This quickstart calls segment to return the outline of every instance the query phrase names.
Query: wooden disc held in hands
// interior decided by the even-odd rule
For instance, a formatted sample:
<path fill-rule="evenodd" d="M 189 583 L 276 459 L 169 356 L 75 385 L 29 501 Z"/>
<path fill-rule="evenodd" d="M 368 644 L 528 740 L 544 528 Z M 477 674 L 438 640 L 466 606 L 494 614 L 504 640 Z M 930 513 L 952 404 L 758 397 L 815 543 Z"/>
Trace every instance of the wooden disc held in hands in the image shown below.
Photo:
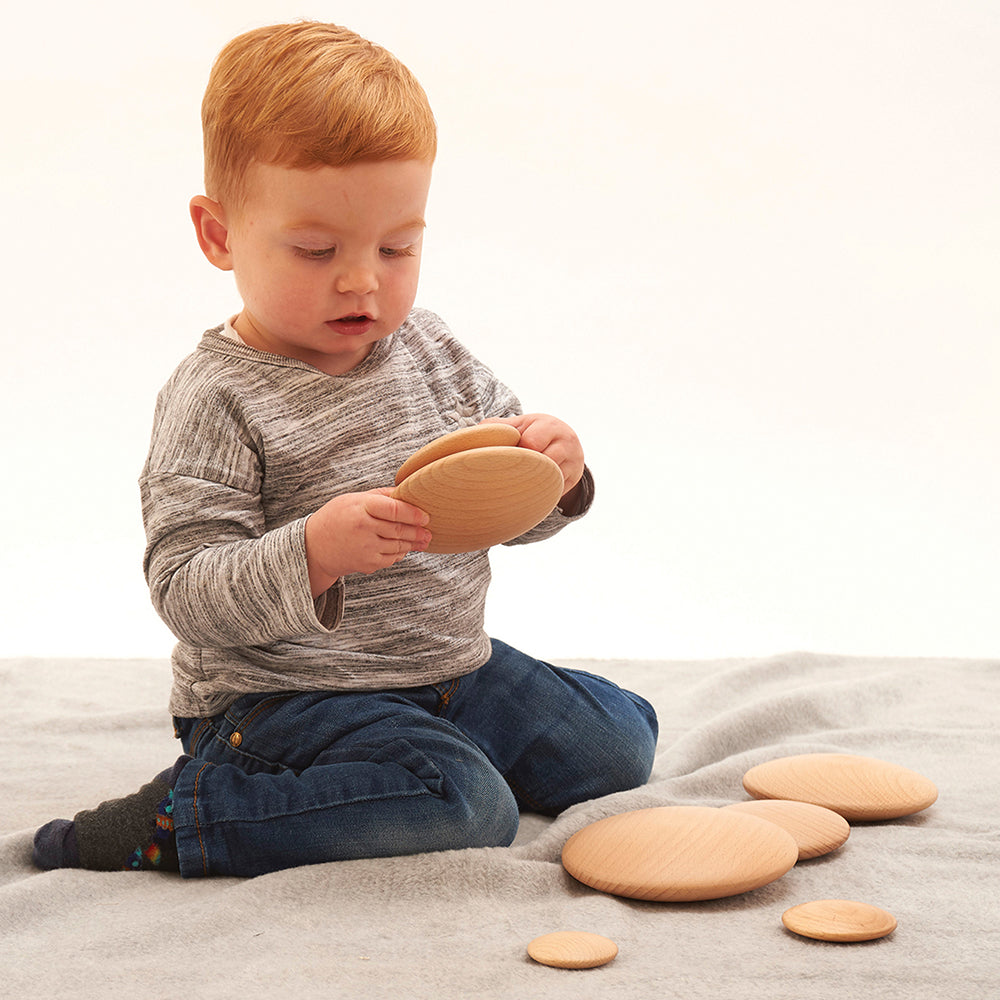
<path fill-rule="evenodd" d="M 782 921 L 787 929 L 799 935 L 820 940 L 838 942 L 855 942 L 873 940 L 886 936 L 897 927 L 896 919 L 885 910 L 868 904 L 849 900 L 819 900 L 792 907 L 782 915 Z"/>
<path fill-rule="evenodd" d="M 758 799 L 788 799 L 812 803 L 830 809 L 851 821 L 871 821 L 892 819 L 918 812 L 930 806 L 937 798 L 938 790 L 930 780 L 902 766 L 868 757 L 833 753 L 817 753 L 775 759 L 752 768 L 744 774 L 743 785 L 748 793 Z"/>
<path fill-rule="evenodd" d="M 602 819 L 580 830 L 566 841 L 562 853 L 562 864 L 573 877 L 591 887 L 617 896 L 654 901 L 679 902 L 714 899 L 740 894 L 772 882 L 793 867 L 798 857 L 798 846 L 790 834 L 778 826 L 753 815 L 709 807 L 677 806 L 638 810 Z"/>
<path fill-rule="evenodd" d="M 462 430 L 440 438 L 416 452 L 399 470 L 393 496 L 417 507 L 429 514 L 432 539 L 427 551 L 434 553 L 453 553 L 474 551 L 509 541 L 538 524 L 554 509 L 563 491 L 564 481 L 558 465 L 542 453 L 510 445 L 483 445 L 486 440 L 520 440 L 516 428 L 502 424 L 489 424 Z"/>
<path fill-rule="evenodd" d="M 463 428 L 435 439 L 416 451 L 398 470 L 395 479 L 396 486 L 417 470 L 443 457 L 476 448 L 505 446 L 516 447 L 520 439 L 520 432 L 510 424 L 490 423 Z"/>

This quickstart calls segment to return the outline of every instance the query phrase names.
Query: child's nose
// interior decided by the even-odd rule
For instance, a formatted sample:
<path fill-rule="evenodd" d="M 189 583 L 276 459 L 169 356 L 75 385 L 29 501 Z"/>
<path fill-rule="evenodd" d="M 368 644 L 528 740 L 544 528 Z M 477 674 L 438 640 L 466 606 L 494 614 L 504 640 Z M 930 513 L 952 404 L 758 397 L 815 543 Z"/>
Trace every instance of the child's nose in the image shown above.
<path fill-rule="evenodd" d="M 378 281 L 374 269 L 359 262 L 354 264 L 347 265 L 338 272 L 335 282 L 336 289 L 339 293 L 370 294 L 378 289 Z"/>

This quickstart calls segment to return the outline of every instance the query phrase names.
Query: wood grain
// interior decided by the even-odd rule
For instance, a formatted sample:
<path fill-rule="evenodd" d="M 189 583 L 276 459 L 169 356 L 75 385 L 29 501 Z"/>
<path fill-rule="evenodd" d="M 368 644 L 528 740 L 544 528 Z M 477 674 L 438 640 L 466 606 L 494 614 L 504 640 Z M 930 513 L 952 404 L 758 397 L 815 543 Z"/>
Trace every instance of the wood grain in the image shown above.
<path fill-rule="evenodd" d="M 897 920 L 885 910 L 866 903 L 850 900 L 828 899 L 810 902 L 790 908 L 782 916 L 782 922 L 787 929 L 799 935 L 820 940 L 839 942 L 853 942 L 873 940 L 886 936 L 896 928 Z"/>
<path fill-rule="evenodd" d="M 511 540 L 538 524 L 554 509 L 562 493 L 564 480 L 559 467 L 548 457 L 526 448 L 488 446 L 446 455 L 412 472 L 392 491 L 395 497 L 417 506 L 430 516 L 429 529 L 433 537 L 428 551 L 435 553 L 453 553 L 479 550 Z"/>
<path fill-rule="evenodd" d="M 435 439 L 414 452 L 398 470 L 395 479 L 395 484 L 398 485 L 411 474 L 441 458 L 464 451 L 484 447 L 517 446 L 520 439 L 520 432 L 514 427 L 508 424 L 494 424 L 490 423 L 472 426 L 455 431 Z"/>
<path fill-rule="evenodd" d="M 562 864 L 574 878 L 593 888 L 618 896 L 655 901 L 689 901 L 713 899 L 740 894 L 771 882 L 787 872 L 798 859 L 798 847 L 793 837 L 779 826 L 749 814 L 707 807 L 677 806 L 639 810 L 616 815 L 591 824 L 570 837 L 562 851 Z"/>
<path fill-rule="evenodd" d="M 829 809 L 811 803 L 773 799 L 756 799 L 731 804 L 722 808 L 753 814 L 780 826 L 795 838 L 799 850 L 798 861 L 807 860 L 827 854 L 837 849 L 846 842 L 850 834 L 850 825 L 841 815 Z"/>
<path fill-rule="evenodd" d="M 587 969 L 602 966 L 613 960 L 618 955 L 618 948 L 615 942 L 603 936 L 587 932 L 571 931 L 559 931 L 540 936 L 529 943 L 527 950 L 530 957 L 541 964 L 558 968 L 577 969 Z"/>
<path fill-rule="evenodd" d="M 787 799 L 808 802 L 828 808 L 850 821 L 872 821 L 898 818 L 926 809 L 937 799 L 938 790 L 930 780 L 902 766 L 873 758 L 844 754 L 806 754 L 775 759 L 750 769 L 743 777 L 743 786 L 749 794 L 759 799 Z"/>

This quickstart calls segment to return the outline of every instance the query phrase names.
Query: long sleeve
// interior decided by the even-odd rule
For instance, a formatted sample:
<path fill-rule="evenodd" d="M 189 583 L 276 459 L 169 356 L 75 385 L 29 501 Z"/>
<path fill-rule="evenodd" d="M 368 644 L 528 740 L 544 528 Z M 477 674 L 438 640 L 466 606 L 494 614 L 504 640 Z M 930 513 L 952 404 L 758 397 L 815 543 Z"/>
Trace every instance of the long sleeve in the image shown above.
<path fill-rule="evenodd" d="M 247 425 L 245 416 L 222 391 L 207 392 L 194 381 L 175 380 L 162 392 L 154 419 L 153 442 L 140 485 L 148 543 L 143 563 L 154 607 L 178 638 L 194 646 L 226 647 L 256 645 L 327 631 L 309 594 L 304 542 L 304 516 L 279 525 L 267 525 L 261 491 L 265 465 L 260 440 Z"/>

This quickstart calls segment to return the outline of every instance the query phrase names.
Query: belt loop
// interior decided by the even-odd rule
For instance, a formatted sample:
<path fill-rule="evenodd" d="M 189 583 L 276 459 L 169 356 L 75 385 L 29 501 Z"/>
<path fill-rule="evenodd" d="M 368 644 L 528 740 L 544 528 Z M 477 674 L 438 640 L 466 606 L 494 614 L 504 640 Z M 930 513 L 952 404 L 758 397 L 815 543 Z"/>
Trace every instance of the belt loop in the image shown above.
<path fill-rule="evenodd" d="M 435 685 L 434 687 L 438 694 L 439 702 L 437 716 L 443 716 L 460 685 L 461 678 L 457 678 L 444 685 Z"/>

